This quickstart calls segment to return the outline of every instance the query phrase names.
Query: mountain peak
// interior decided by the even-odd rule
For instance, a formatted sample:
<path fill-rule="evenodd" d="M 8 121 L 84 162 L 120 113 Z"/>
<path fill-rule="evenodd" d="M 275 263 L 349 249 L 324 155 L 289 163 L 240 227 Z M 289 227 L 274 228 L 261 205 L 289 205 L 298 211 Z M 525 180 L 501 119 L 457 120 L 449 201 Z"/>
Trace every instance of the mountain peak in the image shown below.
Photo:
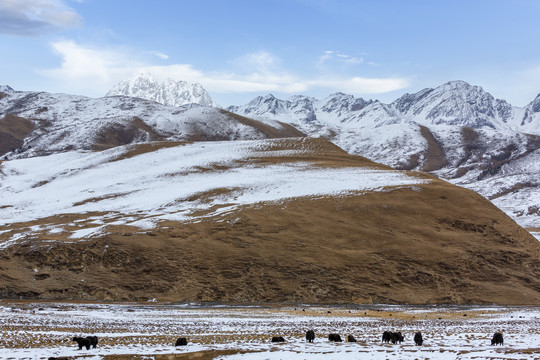
<path fill-rule="evenodd" d="M 535 114 L 536 113 L 540 112 L 540 95 L 539 93 L 533 101 L 532 104 L 532 110 Z"/>
<path fill-rule="evenodd" d="M 0 85 L 0 92 L 9 93 L 14 92 L 14 91 L 10 86 L 6 85 Z"/>
<path fill-rule="evenodd" d="M 449 81 L 443 84 L 442 87 L 453 88 L 466 88 L 474 86 L 465 81 L 461 80 L 451 80 L 453 81 Z"/>
<path fill-rule="evenodd" d="M 185 81 L 176 81 L 170 78 L 163 82 L 159 82 L 148 72 L 142 71 L 133 74 L 128 79 L 118 82 L 112 89 L 107 92 L 106 96 L 111 96 L 120 95 L 140 98 L 155 101 L 162 104 L 172 106 L 181 106 L 189 104 L 198 104 L 204 106 L 215 106 L 215 103 L 205 89 L 199 83 L 189 83 Z"/>

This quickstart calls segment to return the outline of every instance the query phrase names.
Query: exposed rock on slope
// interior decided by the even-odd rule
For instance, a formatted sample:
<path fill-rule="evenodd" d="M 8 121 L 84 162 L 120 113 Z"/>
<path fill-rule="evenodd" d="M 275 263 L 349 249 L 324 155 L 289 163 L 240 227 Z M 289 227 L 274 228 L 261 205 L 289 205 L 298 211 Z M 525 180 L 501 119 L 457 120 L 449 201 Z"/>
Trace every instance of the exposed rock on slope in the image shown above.
<path fill-rule="evenodd" d="M 0 292 L 4 297 L 75 300 L 144 300 L 154 298 L 163 301 L 294 302 L 367 302 L 540 304 L 540 243 L 484 198 L 475 193 L 420 173 L 394 171 L 361 157 L 349 155 L 323 139 L 284 139 L 259 141 L 176 144 L 170 142 L 126 146 L 95 153 L 68 152 L 47 157 L 7 161 L 1 164 L 1 174 L 0 276 L 3 286 Z M 35 199 L 39 187 L 42 194 L 55 194 Z"/>

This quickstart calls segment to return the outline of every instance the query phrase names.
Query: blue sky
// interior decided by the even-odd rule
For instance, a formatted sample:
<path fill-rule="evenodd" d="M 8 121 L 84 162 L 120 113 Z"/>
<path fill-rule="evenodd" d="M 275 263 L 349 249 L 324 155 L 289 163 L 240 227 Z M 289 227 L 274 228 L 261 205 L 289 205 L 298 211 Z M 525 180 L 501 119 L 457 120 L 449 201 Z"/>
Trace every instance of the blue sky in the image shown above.
<path fill-rule="evenodd" d="M 518 106 L 527 105 L 540 91 L 540 28 L 537 24 L 540 11 L 540 1 L 518 0 L 418 1 L 392 0 L 368 1 L 356 0 L 200 0 L 196 1 L 170 0 L 138 1 L 108 0 L 0 0 L 0 51 L 2 58 L 0 69 L 0 84 L 7 84 L 17 90 L 38 90 L 79 94 L 95 97 L 102 96 L 117 82 L 138 71 L 148 71 L 161 81 L 167 78 L 201 83 L 220 105 L 243 104 L 256 96 L 271 93 L 284 99 L 296 93 L 323 98 L 336 90 L 389 103 L 406 92 L 411 93 L 452 80 L 464 80 Z"/>

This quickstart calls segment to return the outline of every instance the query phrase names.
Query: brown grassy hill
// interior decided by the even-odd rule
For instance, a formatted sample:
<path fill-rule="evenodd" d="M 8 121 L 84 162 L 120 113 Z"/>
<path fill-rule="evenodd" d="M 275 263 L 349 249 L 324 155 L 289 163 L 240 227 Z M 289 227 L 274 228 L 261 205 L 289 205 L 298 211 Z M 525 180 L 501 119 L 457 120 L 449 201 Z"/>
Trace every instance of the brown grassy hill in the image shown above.
<path fill-rule="evenodd" d="M 59 299 L 66 300 L 145 300 L 154 298 L 164 301 L 359 303 L 459 303 L 540 304 L 540 243 L 487 200 L 473 192 L 430 177 L 430 182 L 424 184 L 332 196 L 293 198 L 277 202 L 247 204 L 225 213 L 200 212 L 192 221 L 163 221 L 156 228 L 145 230 L 132 226 L 111 224 L 106 234 L 78 240 L 70 239 L 63 233 L 44 233 L 8 244 L 9 238 L 17 229 L 48 223 L 68 224 L 78 221 L 83 224 L 94 214 L 66 214 L 0 227 L 0 295 L 5 298 Z M 231 166 L 237 167 L 286 163 L 309 163 L 321 169 L 367 167 L 389 169 L 361 157 L 349 155 L 324 140 L 308 139 L 287 139 L 274 142 L 271 150 L 293 150 L 301 148 L 309 151 L 268 156 L 256 156 Z M 208 201 L 233 190 L 223 188 L 184 201 Z M 138 149 L 131 148 L 128 157 L 133 159 L 161 148 L 141 145 Z M 418 172 L 410 176 L 427 177 Z M 227 171 L 221 168 L 204 171 Z"/>

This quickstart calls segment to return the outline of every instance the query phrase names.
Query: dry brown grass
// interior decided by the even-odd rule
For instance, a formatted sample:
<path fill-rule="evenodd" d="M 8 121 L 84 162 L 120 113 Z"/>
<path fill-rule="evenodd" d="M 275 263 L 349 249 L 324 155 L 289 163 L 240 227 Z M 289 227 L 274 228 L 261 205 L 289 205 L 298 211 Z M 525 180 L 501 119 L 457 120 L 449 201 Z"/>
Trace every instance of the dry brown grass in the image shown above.
<path fill-rule="evenodd" d="M 220 109 L 220 112 L 235 120 L 244 125 L 252 127 L 260 131 L 264 134 L 269 138 L 277 138 L 298 137 L 302 137 L 307 136 L 301 132 L 291 125 L 279 122 L 282 128 L 275 128 L 262 122 L 233 113 L 223 109 Z"/>
<path fill-rule="evenodd" d="M 33 131 L 34 127 L 33 123 L 27 119 L 9 114 L 6 114 L 0 121 L 0 156 L 12 150 L 12 149 L 16 149 L 23 145 L 24 138 Z"/>

